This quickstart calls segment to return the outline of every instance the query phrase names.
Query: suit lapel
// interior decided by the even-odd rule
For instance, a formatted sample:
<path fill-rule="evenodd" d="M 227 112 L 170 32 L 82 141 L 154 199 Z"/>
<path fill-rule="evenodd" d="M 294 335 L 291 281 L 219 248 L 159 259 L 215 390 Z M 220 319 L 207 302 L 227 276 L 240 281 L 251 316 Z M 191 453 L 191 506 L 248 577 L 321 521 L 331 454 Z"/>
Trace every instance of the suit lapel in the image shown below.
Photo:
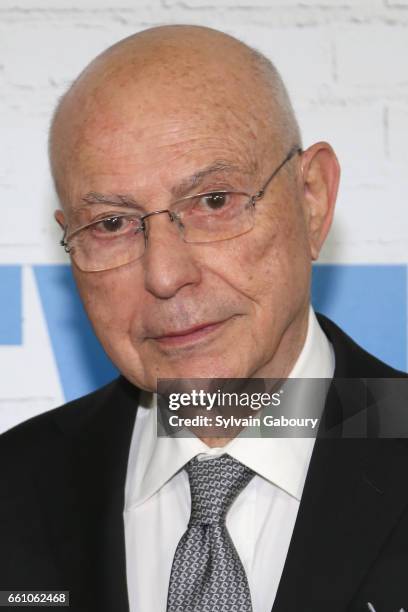
<path fill-rule="evenodd" d="M 360 416 L 363 380 L 350 381 L 349 394 L 337 379 L 371 376 L 366 361 L 357 354 L 354 362 L 346 357 L 353 353 L 347 345 L 352 342 L 333 326 L 319 320 L 335 348 L 336 369 L 324 411 L 324 424 L 330 432 L 327 436 L 316 441 L 292 538 L 274 606 L 272 612 L 282 612 L 290 610 L 312 610 L 316 612 L 343 612 L 351 602 L 359 586 L 401 513 L 408 503 L 408 491 L 403 485 L 402 476 L 408 468 L 408 448 L 399 440 L 339 438 L 342 431 L 350 421 L 358 422 Z M 362 369 L 365 362 L 366 370 Z"/>
<path fill-rule="evenodd" d="M 46 503 L 42 509 L 48 521 L 47 529 L 51 542 L 56 542 L 55 557 L 68 584 L 66 588 L 71 590 L 71 606 L 78 610 L 128 612 L 125 541 L 123 520 L 124 492 L 130 443 L 138 401 L 138 391 L 123 379 L 119 379 L 112 387 L 95 410 L 88 414 L 85 422 L 78 423 L 78 414 L 71 416 L 67 410 L 57 424 L 64 434 L 64 438 L 49 456 L 54 458 L 54 466 L 51 471 L 48 466 L 37 484 Z M 85 406 L 79 406 L 78 411 L 82 409 L 85 414 Z M 51 489 L 54 495 L 49 495 Z"/>
<path fill-rule="evenodd" d="M 401 474 L 408 468 L 408 457 L 405 447 L 392 440 L 319 439 L 316 443 L 307 478 L 304 491 L 282 578 L 273 610 L 279 612 L 286 610 L 340 611 L 344 612 L 373 561 L 408 501 L 408 495 L 402 484 Z"/>

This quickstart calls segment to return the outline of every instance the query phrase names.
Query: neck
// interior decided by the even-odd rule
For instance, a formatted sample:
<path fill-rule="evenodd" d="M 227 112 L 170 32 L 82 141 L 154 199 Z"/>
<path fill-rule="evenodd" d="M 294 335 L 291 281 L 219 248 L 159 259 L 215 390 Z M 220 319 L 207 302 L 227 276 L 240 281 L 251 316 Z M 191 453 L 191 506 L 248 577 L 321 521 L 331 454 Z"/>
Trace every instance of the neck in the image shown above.
<path fill-rule="evenodd" d="M 298 318 L 291 323 L 284 333 L 272 359 L 265 365 L 252 374 L 251 378 L 285 379 L 289 376 L 295 365 L 299 357 L 305 343 L 308 329 L 309 309 L 309 304 Z M 219 447 L 223 447 L 235 437 L 239 434 L 239 430 L 234 436 L 224 437 L 199 437 L 209 448 Z"/>

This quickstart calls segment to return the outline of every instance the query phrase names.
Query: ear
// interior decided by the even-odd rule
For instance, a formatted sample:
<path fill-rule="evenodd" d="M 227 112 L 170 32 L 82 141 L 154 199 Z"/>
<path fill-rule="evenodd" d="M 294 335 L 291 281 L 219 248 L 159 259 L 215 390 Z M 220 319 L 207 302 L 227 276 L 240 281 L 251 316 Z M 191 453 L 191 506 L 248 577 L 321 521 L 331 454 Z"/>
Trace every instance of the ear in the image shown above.
<path fill-rule="evenodd" d="M 300 165 L 301 171 L 301 179 L 303 186 L 303 202 L 308 228 L 310 251 L 312 261 L 318 259 L 319 253 L 329 231 L 332 222 L 340 175 L 340 167 L 336 156 L 331 146 L 325 142 L 318 142 L 303 152 Z"/>
<path fill-rule="evenodd" d="M 66 225 L 65 221 L 65 217 L 63 211 L 61 210 L 56 210 L 54 214 L 54 217 L 55 219 L 62 229 L 65 229 L 65 225 Z"/>

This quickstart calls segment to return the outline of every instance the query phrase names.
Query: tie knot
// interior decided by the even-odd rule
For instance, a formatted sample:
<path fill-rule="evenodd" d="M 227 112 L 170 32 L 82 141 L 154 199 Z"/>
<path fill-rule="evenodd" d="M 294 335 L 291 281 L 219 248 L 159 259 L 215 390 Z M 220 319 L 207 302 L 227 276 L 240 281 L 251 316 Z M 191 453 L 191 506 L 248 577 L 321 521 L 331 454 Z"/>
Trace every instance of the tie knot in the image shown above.
<path fill-rule="evenodd" d="M 233 501 L 254 476 L 254 472 L 237 460 L 226 454 L 216 458 L 200 460 L 194 458 L 185 466 L 189 477 L 191 496 L 191 512 L 190 523 L 215 524 L 223 521 L 228 510 Z"/>

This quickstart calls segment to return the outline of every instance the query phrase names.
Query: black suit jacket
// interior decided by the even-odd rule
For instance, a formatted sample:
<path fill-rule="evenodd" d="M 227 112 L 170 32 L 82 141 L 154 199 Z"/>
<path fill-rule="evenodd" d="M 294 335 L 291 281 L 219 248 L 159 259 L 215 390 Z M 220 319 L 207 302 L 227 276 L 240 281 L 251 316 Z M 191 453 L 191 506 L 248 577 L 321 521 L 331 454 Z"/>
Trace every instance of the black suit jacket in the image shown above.
<path fill-rule="evenodd" d="M 70 590 L 71 611 L 128 612 L 123 514 L 124 492 L 129 448 L 138 402 L 138 390 L 121 377 L 105 387 L 87 396 L 22 423 L 0 437 L 0 590 Z M 337 434 L 345 422 L 359 414 L 352 393 L 344 403 L 333 384 L 326 405 L 324 416 L 329 435 L 316 441 L 294 530 L 273 612 L 367 612 L 369 601 L 377 612 L 399 612 L 402 607 L 408 609 L 408 447 L 404 439 L 338 439 Z M 360 348 L 333 323 L 320 315 L 319 321 L 334 347 L 336 362 L 335 378 L 393 378 L 407 376 L 387 366 Z"/>

